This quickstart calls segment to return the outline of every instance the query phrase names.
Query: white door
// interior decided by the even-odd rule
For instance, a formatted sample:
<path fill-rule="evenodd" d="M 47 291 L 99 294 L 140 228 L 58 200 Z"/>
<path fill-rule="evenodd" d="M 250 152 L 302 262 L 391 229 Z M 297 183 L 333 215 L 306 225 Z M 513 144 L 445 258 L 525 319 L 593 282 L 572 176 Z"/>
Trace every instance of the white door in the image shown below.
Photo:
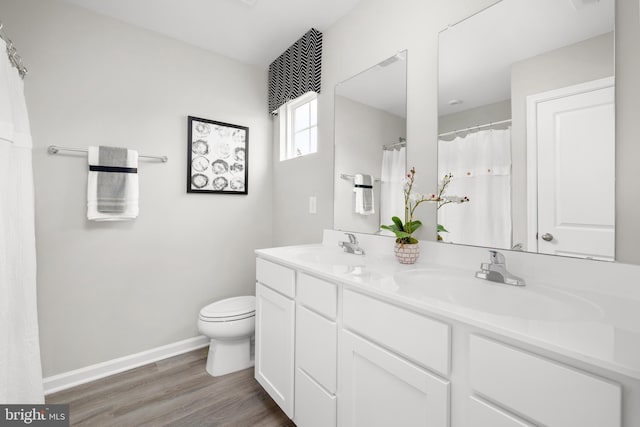
<path fill-rule="evenodd" d="M 615 129 L 614 78 L 607 78 L 531 96 L 527 98 L 529 191 L 529 240 L 537 243 L 537 251 L 542 253 L 608 260 L 614 260 L 615 225 Z"/>
<path fill-rule="evenodd" d="M 343 427 L 377 427 L 399 426 L 408 427 L 415 426 L 444 427 L 449 425 L 449 382 L 439 378 L 398 356 L 358 336 L 346 331 L 341 331 L 340 364 L 338 409 L 339 413 L 338 426 Z"/>
<path fill-rule="evenodd" d="M 259 283 L 256 287 L 255 375 L 257 380 L 289 418 L 293 418 L 294 356 L 294 301 Z"/>

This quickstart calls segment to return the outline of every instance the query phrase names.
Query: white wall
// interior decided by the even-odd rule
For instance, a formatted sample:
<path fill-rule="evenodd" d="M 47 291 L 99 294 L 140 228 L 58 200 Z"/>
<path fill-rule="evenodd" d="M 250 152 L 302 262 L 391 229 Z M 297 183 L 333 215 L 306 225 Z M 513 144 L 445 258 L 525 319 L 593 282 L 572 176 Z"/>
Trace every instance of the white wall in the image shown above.
<path fill-rule="evenodd" d="M 616 260 L 622 262 L 640 264 L 640 193 L 638 186 L 640 179 L 640 145 L 638 141 L 640 133 L 640 57 L 638 53 L 638 42 L 640 35 L 639 2 L 626 0 L 618 0 L 616 7 L 616 52 L 615 59 L 616 83 Z"/>
<path fill-rule="evenodd" d="M 55 0 L 0 0 L 0 15 L 30 71 L 25 83 L 34 143 L 39 311 L 43 368 L 45 377 L 199 335 L 195 326 L 200 308 L 216 299 L 255 292 L 254 249 L 272 245 L 271 122 L 267 113 L 267 72 Z M 94 223 L 86 221 L 86 157 L 82 155 L 47 155 L 46 146 L 50 144 L 73 147 L 102 144 L 130 147 L 144 154 L 169 155 L 168 164 L 141 161 L 140 166 L 140 218 L 130 223 Z M 249 195 L 186 194 L 186 160 L 187 114 L 249 127 Z"/>
<path fill-rule="evenodd" d="M 380 230 L 380 182 L 373 183 L 375 214 L 366 216 L 355 213 L 353 181 L 340 179 L 340 174 L 353 175 L 357 173 L 368 174 L 380 180 L 383 151 L 382 146 L 398 142 L 399 137 L 406 137 L 406 119 L 392 114 L 363 104 L 341 96 L 335 96 L 336 119 L 335 152 L 335 168 L 336 182 L 334 198 L 334 228 L 340 230 L 356 231 L 367 233 L 375 233 Z M 383 223 L 391 223 L 389 218 L 382 218 Z"/>

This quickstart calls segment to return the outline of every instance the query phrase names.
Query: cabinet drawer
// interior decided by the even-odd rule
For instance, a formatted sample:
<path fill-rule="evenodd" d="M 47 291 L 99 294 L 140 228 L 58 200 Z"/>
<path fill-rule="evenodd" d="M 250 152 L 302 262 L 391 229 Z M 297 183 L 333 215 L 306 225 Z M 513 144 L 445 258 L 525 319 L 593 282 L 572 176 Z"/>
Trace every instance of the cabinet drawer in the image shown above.
<path fill-rule="evenodd" d="M 298 368 L 296 371 L 295 398 L 295 422 L 298 427 L 332 427 L 336 425 L 337 418 L 336 411 L 336 397 L 329 394 L 318 385 L 308 376 Z"/>
<path fill-rule="evenodd" d="M 298 304 L 296 316 L 296 366 L 302 369 L 331 393 L 336 393 L 337 328 L 336 323 L 328 320 Z"/>
<path fill-rule="evenodd" d="M 300 272 L 298 278 L 297 297 L 297 301 L 303 305 L 314 310 L 319 313 L 331 319 L 335 319 L 337 315 L 337 286 L 331 283 Z"/>
<path fill-rule="evenodd" d="M 357 293 L 345 290 L 343 294 L 343 322 L 345 327 L 391 349 L 395 352 L 424 366 L 445 375 L 449 375 L 450 357 L 450 327 L 445 324 L 412 312 Z"/>
<path fill-rule="evenodd" d="M 577 426 L 584 427 L 621 426 L 621 386 L 549 360 L 472 334 L 470 345 L 470 379 L 472 388 L 503 406 L 549 427 L 564 427 Z"/>
<path fill-rule="evenodd" d="M 471 395 L 468 402 L 467 427 L 534 427 L 533 425 L 513 416 L 498 408 Z"/>
<path fill-rule="evenodd" d="M 295 298 L 295 271 L 291 269 L 257 257 L 256 262 L 256 280 L 261 283 L 291 298 Z"/>

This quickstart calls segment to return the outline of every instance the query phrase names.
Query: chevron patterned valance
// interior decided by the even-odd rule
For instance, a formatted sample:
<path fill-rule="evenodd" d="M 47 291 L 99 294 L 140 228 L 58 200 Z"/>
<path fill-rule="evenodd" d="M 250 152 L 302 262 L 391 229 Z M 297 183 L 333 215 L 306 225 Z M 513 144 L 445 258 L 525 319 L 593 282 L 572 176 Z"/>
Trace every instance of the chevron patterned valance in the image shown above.
<path fill-rule="evenodd" d="M 310 91 L 320 93 L 321 83 L 322 32 L 312 28 L 274 61 L 269 65 L 269 112 L 274 114 L 281 105 Z"/>

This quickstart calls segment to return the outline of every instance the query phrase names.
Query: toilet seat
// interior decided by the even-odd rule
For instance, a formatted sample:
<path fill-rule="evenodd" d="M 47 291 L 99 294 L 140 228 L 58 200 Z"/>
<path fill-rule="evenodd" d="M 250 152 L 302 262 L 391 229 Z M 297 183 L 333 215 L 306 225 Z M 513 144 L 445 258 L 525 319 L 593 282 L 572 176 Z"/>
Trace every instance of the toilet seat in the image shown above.
<path fill-rule="evenodd" d="M 201 320 L 208 322 L 224 322 L 240 320 L 255 316 L 255 296 L 241 296 L 226 299 L 209 304 L 202 309 L 199 316 Z"/>

